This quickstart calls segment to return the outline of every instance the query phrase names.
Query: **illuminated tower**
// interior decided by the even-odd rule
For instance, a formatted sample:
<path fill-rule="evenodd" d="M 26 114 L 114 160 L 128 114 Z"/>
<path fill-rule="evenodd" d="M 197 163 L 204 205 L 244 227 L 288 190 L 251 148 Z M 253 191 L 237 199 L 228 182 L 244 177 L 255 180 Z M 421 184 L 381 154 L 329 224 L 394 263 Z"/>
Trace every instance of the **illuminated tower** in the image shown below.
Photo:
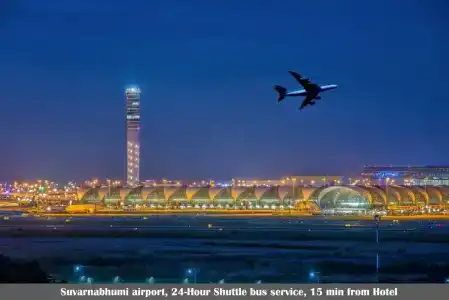
<path fill-rule="evenodd" d="M 126 105 L 126 129 L 127 151 L 127 177 L 126 181 L 129 186 L 135 186 L 139 185 L 140 157 L 140 89 L 137 87 L 131 87 L 125 89 Z"/>

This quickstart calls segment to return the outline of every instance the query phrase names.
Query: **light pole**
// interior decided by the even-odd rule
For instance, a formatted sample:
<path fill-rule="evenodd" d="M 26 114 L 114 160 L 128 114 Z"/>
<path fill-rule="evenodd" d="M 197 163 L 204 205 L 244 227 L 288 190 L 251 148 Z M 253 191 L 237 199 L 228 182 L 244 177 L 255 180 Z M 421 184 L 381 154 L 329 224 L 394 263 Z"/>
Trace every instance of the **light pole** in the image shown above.
<path fill-rule="evenodd" d="M 385 188 L 386 200 L 386 204 L 388 210 L 389 207 L 389 200 L 388 187 L 388 183 L 390 179 L 391 178 L 386 178 L 385 181 Z"/>
<path fill-rule="evenodd" d="M 379 282 L 379 275 L 380 263 L 379 248 L 379 244 L 380 224 L 380 218 L 379 216 L 376 220 L 376 244 L 377 248 L 376 255 L 376 278 L 378 284 Z M 386 205 L 388 209 L 389 203 L 388 188 L 388 184 L 390 180 L 390 178 L 386 178 L 385 181 L 385 187 L 386 201 Z"/>
<path fill-rule="evenodd" d="M 112 180 L 108 179 L 106 181 L 108 185 L 108 194 L 104 197 L 103 204 L 105 208 L 107 205 L 106 199 L 111 197 L 111 181 Z"/>
<path fill-rule="evenodd" d="M 199 271 L 197 268 L 190 268 L 186 270 L 187 276 L 192 276 L 193 278 L 194 283 L 196 284 L 197 282 L 197 275 Z"/>
<path fill-rule="evenodd" d="M 309 276 L 312 280 L 315 279 L 318 285 L 320 282 L 320 272 L 311 271 L 309 274 Z"/>
<path fill-rule="evenodd" d="M 111 190 L 111 180 L 109 179 L 107 179 L 108 189 L 108 198 L 110 196 Z"/>
<path fill-rule="evenodd" d="M 293 204 L 294 206 L 296 196 L 295 194 L 296 182 L 296 178 L 292 178 L 292 195 L 291 199 L 292 199 L 290 204 L 289 205 L 289 213 L 291 216 L 291 208 Z"/>
<path fill-rule="evenodd" d="M 428 179 L 426 176 L 424 180 L 425 190 L 425 195 L 426 193 L 425 197 L 429 196 L 428 195 L 427 188 L 427 183 Z M 427 201 L 426 206 L 428 206 L 429 201 Z M 426 212 L 427 214 L 427 209 Z"/>
<path fill-rule="evenodd" d="M 379 271 L 380 265 L 379 248 L 379 232 L 380 222 L 379 218 L 377 218 L 376 223 L 376 243 L 377 247 L 376 258 L 376 275 L 377 283 L 379 283 Z"/>
<path fill-rule="evenodd" d="M 73 274 L 77 281 L 81 281 L 81 279 L 84 275 L 84 269 L 82 265 L 75 265 L 73 269 Z"/>

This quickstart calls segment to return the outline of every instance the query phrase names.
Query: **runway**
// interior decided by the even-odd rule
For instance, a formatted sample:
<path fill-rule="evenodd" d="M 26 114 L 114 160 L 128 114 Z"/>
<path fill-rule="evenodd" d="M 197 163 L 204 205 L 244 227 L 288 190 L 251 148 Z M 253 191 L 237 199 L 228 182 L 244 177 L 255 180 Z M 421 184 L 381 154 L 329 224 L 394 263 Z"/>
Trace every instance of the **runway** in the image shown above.
<path fill-rule="evenodd" d="M 155 231 L 160 230 L 208 230 L 212 229 L 231 230 L 248 230 L 253 231 L 268 230 L 291 231 L 306 231 L 310 230 L 319 231 L 372 231 L 377 229 L 377 222 L 370 220 L 334 220 L 321 217 L 311 218 L 271 216 L 263 217 L 229 217 L 204 216 L 192 214 L 179 216 L 173 215 L 166 215 L 142 217 L 138 216 L 132 217 L 128 216 L 96 217 L 83 216 L 63 217 L 47 217 L 23 216 L 19 214 L 0 215 L 0 229 L 17 228 L 41 228 L 42 230 L 55 228 L 67 230 L 99 230 L 110 231 L 122 229 Z M 389 220 L 379 222 L 380 231 L 430 231 L 449 232 L 449 221 L 443 220 Z"/>
<path fill-rule="evenodd" d="M 449 221 L 380 221 L 379 226 L 379 244 L 376 243 L 376 222 L 369 220 L 356 221 L 330 220 L 321 217 L 313 218 L 285 217 L 224 217 L 193 215 L 175 216 L 171 215 L 140 217 L 34 217 L 17 214 L 0 217 L 0 251 L 6 255 L 18 258 L 36 259 L 48 270 L 59 278 L 76 281 L 72 266 L 79 264 L 84 265 L 86 274 L 104 282 L 110 282 L 114 276 L 120 276 L 129 282 L 139 282 L 152 275 L 161 282 L 181 282 L 185 276 L 185 269 L 194 267 L 202 270 L 197 281 L 204 282 L 215 282 L 223 279 L 227 282 L 253 282 L 257 281 L 289 283 L 294 282 L 310 282 L 309 270 L 318 270 L 323 276 L 322 281 L 335 282 L 373 282 L 380 275 L 376 273 L 376 252 L 381 256 L 381 276 L 385 282 L 440 282 L 449 272 Z"/>

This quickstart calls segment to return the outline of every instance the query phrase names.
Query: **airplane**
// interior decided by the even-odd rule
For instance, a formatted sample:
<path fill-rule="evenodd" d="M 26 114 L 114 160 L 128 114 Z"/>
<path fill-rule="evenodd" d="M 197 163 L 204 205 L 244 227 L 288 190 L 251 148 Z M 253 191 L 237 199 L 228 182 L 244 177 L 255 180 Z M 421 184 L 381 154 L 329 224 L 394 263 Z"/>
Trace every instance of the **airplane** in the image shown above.
<path fill-rule="evenodd" d="M 288 91 L 287 89 L 281 86 L 277 85 L 273 88 L 278 92 L 279 96 L 277 101 L 279 103 L 283 101 L 286 97 L 305 96 L 304 100 L 299 108 L 300 111 L 305 107 L 309 105 L 311 106 L 315 105 L 315 100 L 320 100 L 322 97 L 318 95 L 322 92 L 332 90 L 337 88 L 338 86 L 334 84 L 320 86 L 314 83 L 312 83 L 310 79 L 304 77 L 297 73 L 293 71 L 288 72 L 302 85 L 303 89 L 299 90 Z"/>

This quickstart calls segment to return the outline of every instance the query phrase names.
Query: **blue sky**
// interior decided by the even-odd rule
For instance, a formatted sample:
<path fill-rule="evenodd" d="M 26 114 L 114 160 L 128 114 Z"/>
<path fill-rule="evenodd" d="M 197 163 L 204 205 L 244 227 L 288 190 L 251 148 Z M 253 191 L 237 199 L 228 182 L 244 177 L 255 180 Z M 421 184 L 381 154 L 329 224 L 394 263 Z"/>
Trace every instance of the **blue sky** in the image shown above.
<path fill-rule="evenodd" d="M 278 0 L 213 1 L 201 0 L 18 0 L 6 2 L 0 8 L 0 87 L 1 91 L 0 130 L 3 140 L 0 161 L 0 181 L 21 178 L 48 178 L 56 180 L 85 179 L 95 176 L 123 178 L 125 164 L 124 89 L 127 84 L 138 84 L 142 90 L 142 153 L 141 178 L 187 179 L 244 177 L 275 178 L 285 175 L 350 174 L 359 172 L 363 164 L 445 164 L 449 157 L 448 121 L 449 97 L 449 47 L 448 4 L 445 0 L 318 1 Z M 293 69 L 321 84 L 338 83 L 339 89 L 323 94 L 323 101 L 311 108 L 298 113 L 299 99 L 290 99 L 277 106 L 273 84 L 279 84 L 291 88 L 299 87 L 286 71 Z"/>

